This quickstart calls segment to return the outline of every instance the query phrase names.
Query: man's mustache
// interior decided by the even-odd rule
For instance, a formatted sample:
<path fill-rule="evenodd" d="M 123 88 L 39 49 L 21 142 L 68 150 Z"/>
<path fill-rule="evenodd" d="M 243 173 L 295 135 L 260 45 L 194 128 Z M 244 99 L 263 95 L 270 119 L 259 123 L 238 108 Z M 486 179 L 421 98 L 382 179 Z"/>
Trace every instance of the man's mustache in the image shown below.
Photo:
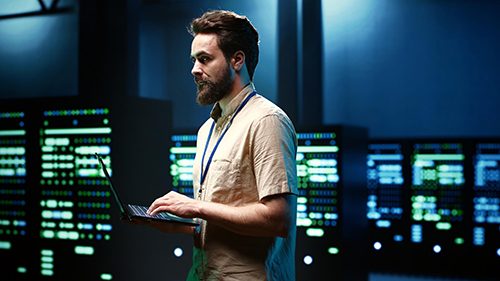
<path fill-rule="evenodd" d="M 194 80 L 195 84 L 200 85 L 202 85 L 209 84 L 209 81 L 199 78 L 194 78 Z"/>

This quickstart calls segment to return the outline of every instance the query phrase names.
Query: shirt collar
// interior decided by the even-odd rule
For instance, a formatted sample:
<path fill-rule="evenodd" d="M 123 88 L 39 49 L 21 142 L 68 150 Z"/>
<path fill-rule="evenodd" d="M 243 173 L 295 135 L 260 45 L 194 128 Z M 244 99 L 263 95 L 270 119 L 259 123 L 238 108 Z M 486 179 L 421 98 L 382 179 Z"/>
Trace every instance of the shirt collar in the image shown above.
<path fill-rule="evenodd" d="M 211 111 L 210 116 L 212 118 L 217 122 L 218 119 L 222 117 L 224 118 L 229 115 L 233 114 L 234 112 L 245 98 L 255 90 L 254 84 L 251 82 L 241 90 L 228 104 L 225 110 L 223 111 L 218 102 L 214 105 Z"/>

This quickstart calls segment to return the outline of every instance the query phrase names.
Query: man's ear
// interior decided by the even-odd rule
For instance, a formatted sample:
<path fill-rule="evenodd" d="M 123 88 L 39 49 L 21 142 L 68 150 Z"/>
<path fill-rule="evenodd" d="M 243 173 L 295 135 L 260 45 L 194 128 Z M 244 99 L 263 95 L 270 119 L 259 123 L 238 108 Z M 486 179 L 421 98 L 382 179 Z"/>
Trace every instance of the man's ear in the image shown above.
<path fill-rule="evenodd" d="M 234 53 L 231 59 L 231 64 L 234 70 L 238 72 L 239 71 L 241 70 L 245 63 L 245 55 L 243 51 L 238 51 Z"/>

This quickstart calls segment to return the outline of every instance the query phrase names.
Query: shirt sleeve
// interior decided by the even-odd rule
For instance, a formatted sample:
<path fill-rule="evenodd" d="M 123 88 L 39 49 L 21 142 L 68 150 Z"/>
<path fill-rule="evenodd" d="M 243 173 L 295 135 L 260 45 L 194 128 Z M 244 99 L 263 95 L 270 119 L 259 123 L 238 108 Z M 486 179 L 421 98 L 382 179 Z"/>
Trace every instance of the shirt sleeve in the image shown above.
<path fill-rule="evenodd" d="M 295 129 L 288 117 L 277 114 L 271 114 L 260 119 L 253 127 L 252 144 L 251 149 L 259 200 L 271 195 L 290 193 L 297 194 L 297 173 L 296 162 L 297 142 Z"/>

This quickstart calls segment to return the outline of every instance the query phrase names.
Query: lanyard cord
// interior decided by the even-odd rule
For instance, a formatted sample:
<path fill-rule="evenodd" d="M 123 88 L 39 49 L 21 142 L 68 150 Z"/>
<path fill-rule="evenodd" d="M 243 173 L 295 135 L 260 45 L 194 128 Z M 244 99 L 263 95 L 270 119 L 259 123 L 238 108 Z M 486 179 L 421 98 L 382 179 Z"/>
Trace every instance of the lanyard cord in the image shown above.
<path fill-rule="evenodd" d="M 236 116 L 252 97 L 256 95 L 256 92 L 254 91 L 245 98 L 245 99 L 240 105 L 237 109 L 232 117 L 226 126 L 223 132 L 217 141 L 210 155 L 206 166 L 203 170 L 203 165 L 205 157 L 211 136 L 216 123 L 214 119 L 214 122 L 213 122 L 208 135 L 205 147 L 202 158 L 201 167 L 201 171 L 200 186 L 202 185 L 205 179 L 207 174 L 214 155 L 222 139 L 228 130 Z"/>

